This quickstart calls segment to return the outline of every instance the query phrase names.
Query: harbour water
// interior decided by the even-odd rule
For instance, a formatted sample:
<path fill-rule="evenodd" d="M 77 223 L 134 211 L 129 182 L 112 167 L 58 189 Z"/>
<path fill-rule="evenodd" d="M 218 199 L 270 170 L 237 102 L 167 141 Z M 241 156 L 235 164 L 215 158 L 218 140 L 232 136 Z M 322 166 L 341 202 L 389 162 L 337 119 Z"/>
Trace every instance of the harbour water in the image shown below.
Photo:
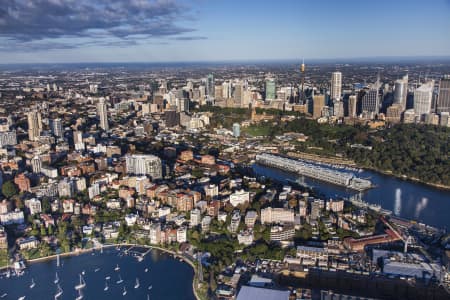
<path fill-rule="evenodd" d="M 443 229 L 450 229 L 450 191 L 431 187 L 423 184 L 400 179 L 395 177 L 365 170 L 355 175 L 361 178 L 368 178 L 376 187 L 365 191 L 361 193 L 362 200 L 372 204 L 378 204 L 383 208 L 392 211 L 394 215 L 404 218 L 410 219 Z M 353 190 L 327 183 L 305 177 L 300 179 L 307 185 L 328 198 L 349 197 L 359 193 Z M 254 163 L 253 168 L 256 174 L 277 180 L 285 183 L 289 180 L 295 181 L 299 179 L 298 175 L 267 167 Z"/>
<path fill-rule="evenodd" d="M 23 276 L 6 278 L 0 278 L 0 296 L 7 294 L 3 299 L 18 299 L 23 296 L 27 299 L 54 299 L 57 292 L 58 286 L 55 282 L 56 273 L 58 273 L 59 285 L 64 293 L 56 299 L 76 299 L 79 294 L 75 288 L 80 282 L 80 273 L 86 285 L 82 290 L 83 299 L 106 299 L 110 300 L 121 299 L 170 299 L 191 300 L 195 299 L 192 288 L 194 272 L 189 265 L 174 258 L 170 254 L 154 249 L 140 261 L 132 255 L 124 255 L 124 251 L 119 251 L 114 248 L 105 248 L 102 254 L 98 251 L 60 259 L 60 267 L 57 267 L 56 260 L 50 260 L 29 265 Z M 30 288 L 33 281 L 35 283 L 34 287 Z"/>

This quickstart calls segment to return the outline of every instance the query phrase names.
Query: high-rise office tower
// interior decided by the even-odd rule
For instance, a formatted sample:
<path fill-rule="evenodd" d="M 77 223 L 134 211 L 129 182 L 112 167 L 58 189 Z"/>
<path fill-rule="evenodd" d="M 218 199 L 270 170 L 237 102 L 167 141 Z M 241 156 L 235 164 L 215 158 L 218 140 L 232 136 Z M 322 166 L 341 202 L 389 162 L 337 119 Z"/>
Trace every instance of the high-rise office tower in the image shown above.
<path fill-rule="evenodd" d="M 208 97 L 209 98 L 214 98 L 215 94 L 215 83 L 213 74 L 209 74 L 207 77 L 206 82 L 206 94 Z"/>
<path fill-rule="evenodd" d="M 374 117 L 374 115 L 379 113 L 380 105 L 380 97 L 379 90 L 381 85 L 379 80 L 379 78 L 375 84 L 371 86 L 370 90 L 364 95 L 361 101 L 362 108 L 362 112 L 371 115 L 371 117 Z"/>
<path fill-rule="evenodd" d="M 53 135 L 57 137 L 62 137 L 63 135 L 63 133 L 62 122 L 60 118 L 55 118 L 57 119 L 50 119 L 49 123 L 50 129 Z"/>
<path fill-rule="evenodd" d="M 35 141 L 39 138 L 42 128 L 41 116 L 39 112 L 35 111 L 30 111 L 32 112 L 29 112 L 27 117 L 28 121 L 28 132 L 29 140 L 31 141 Z"/>
<path fill-rule="evenodd" d="M 342 73 L 340 72 L 334 72 L 332 73 L 331 82 L 331 100 L 339 100 L 341 99 L 342 87 Z"/>
<path fill-rule="evenodd" d="M 243 84 L 242 82 L 239 82 L 234 85 L 233 99 L 234 97 L 235 101 L 236 102 L 240 104 L 242 101 L 243 93 L 244 89 Z"/>
<path fill-rule="evenodd" d="M 335 100 L 333 102 L 333 115 L 337 117 L 337 118 L 341 118 L 344 117 L 344 105 L 343 101 Z"/>
<path fill-rule="evenodd" d="M 406 104 L 408 92 L 408 75 L 406 75 L 401 79 L 399 79 L 395 81 L 394 86 L 394 104 L 400 104 L 404 111 L 405 108 L 406 110 Z"/>
<path fill-rule="evenodd" d="M 422 119 L 424 115 L 432 113 L 431 112 L 431 108 L 433 95 L 434 81 L 430 81 L 424 84 L 423 84 L 418 88 L 414 91 L 414 111 L 416 115 L 421 117 Z"/>
<path fill-rule="evenodd" d="M 357 115 L 357 95 L 350 95 L 348 101 L 348 116 L 352 118 L 355 118 Z"/>
<path fill-rule="evenodd" d="M 107 106 L 105 102 L 105 100 L 102 96 L 102 98 L 100 98 L 98 103 L 97 106 L 97 115 L 99 116 L 100 120 L 100 126 L 103 130 L 108 131 L 109 129 L 107 114 Z"/>
<path fill-rule="evenodd" d="M 322 112 L 323 108 L 326 104 L 325 103 L 325 95 L 314 95 L 313 98 L 313 118 L 316 119 L 320 118 L 322 116 Z"/>
<path fill-rule="evenodd" d="M 446 112 L 450 112 L 450 75 L 445 75 L 440 81 L 439 88 L 439 92 L 437 104 L 437 112 L 439 113 Z"/>
<path fill-rule="evenodd" d="M 276 98 L 276 84 L 274 79 L 266 79 L 265 84 L 265 100 L 275 100 Z"/>
<path fill-rule="evenodd" d="M 222 83 L 222 98 L 227 99 L 231 98 L 232 90 L 231 83 L 227 81 Z"/>

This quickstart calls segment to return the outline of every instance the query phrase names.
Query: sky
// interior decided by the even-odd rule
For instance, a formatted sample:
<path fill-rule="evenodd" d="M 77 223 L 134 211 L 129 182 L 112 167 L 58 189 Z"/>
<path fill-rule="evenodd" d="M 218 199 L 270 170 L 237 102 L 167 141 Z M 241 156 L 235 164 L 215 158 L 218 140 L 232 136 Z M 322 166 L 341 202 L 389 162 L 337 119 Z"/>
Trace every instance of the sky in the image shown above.
<path fill-rule="evenodd" d="M 450 0 L 376 0 L 147 0 L 0 0 L 0 63 L 117 62 L 229 61 L 278 60 L 324 59 L 408 56 L 450 56 Z"/>

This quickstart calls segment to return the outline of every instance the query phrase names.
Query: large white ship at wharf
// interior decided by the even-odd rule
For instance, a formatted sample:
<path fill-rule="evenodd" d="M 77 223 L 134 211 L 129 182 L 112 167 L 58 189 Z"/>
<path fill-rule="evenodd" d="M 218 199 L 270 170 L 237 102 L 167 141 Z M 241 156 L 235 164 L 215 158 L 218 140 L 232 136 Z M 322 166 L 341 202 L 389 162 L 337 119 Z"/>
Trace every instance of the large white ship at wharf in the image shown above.
<path fill-rule="evenodd" d="M 266 153 L 256 155 L 256 162 L 259 164 L 275 168 L 294 173 L 315 179 L 341 186 L 358 191 L 363 191 L 371 188 L 372 184 L 370 180 L 359 178 L 352 173 L 343 172 L 311 164 L 306 162 Z"/>

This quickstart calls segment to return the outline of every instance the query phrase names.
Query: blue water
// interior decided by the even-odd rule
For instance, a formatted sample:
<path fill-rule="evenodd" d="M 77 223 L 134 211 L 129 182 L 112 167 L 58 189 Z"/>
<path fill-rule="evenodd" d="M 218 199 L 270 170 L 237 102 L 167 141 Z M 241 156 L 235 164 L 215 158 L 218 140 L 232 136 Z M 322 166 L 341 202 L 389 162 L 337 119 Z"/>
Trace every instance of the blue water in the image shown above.
<path fill-rule="evenodd" d="M 138 262 L 136 258 L 130 255 L 119 256 L 117 250 L 112 248 L 104 250 L 103 254 L 97 251 L 94 255 L 90 253 L 60 259 L 61 265 L 58 269 L 54 260 L 31 264 L 27 269 L 22 277 L 0 278 L 0 296 L 5 293 L 9 294 L 4 299 L 17 299 L 24 296 L 28 299 L 53 299 L 57 288 L 54 282 L 56 271 L 60 279 L 60 285 L 64 293 L 57 299 L 75 299 L 78 294 L 74 287 L 79 283 L 79 275 L 84 269 L 86 286 L 83 290 L 84 299 L 141 299 L 146 300 L 148 294 L 150 299 L 170 299 L 191 300 L 195 299 L 192 289 L 192 284 L 194 272 L 189 265 L 173 258 L 168 254 L 154 249 L 142 262 Z M 112 278 L 108 281 L 109 291 L 104 291 L 105 283 L 107 275 Z M 137 276 L 140 282 L 140 288 L 134 289 Z M 32 277 L 36 284 L 34 288 L 30 289 Z M 123 283 L 117 284 L 119 276 L 123 279 Z M 124 286 L 127 291 L 126 296 L 122 295 Z M 120 270 L 115 272 L 116 264 L 119 264 Z M 147 267 L 149 272 L 144 272 Z M 151 285 L 151 290 L 147 289 Z"/>
<path fill-rule="evenodd" d="M 362 199 L 367 202 L 381 205 L 384 208 L 392 211 L 394 215 L 413 220 L 444 229 L 450 229 L 450 191 L 435 188 L 422 184 L 404 180 L 370 171 L 364 171 L 356 174 L 358 177 L 369 178 L 376 187 L 362 193 Z M 348 197 L 357 193 L 357 192 L 338 186 L 311 179 L 305 177 L 304 182 L 318 192 L 327 197 Z M 276 179 L 283 182 L 287 180 L 295 180 L 299 177 L 294 174 L 275 169 L 270 168 L 255 164 L 253 168 L 257 174 Z"/>

